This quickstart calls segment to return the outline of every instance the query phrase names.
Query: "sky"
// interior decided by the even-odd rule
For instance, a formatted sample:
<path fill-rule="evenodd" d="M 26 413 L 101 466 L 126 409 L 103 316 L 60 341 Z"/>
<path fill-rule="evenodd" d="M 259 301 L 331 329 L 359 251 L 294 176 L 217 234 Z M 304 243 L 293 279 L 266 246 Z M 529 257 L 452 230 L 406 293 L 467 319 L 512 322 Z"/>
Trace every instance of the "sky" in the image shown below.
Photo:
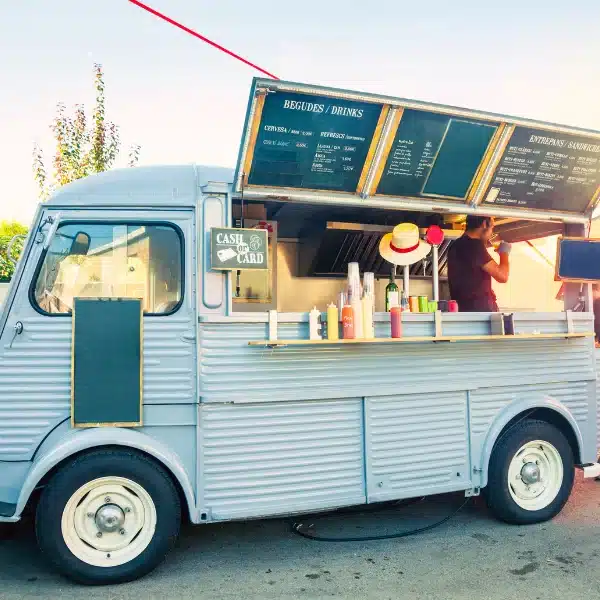
<path fill-rule="evenodd" d="M 600 2 L 596 0 L 504 0 L 500 2 L 430 0 L 425 2 L 398 0 L 304 0 L 300 2 L 284 0 L 146 0 L 149 5 L 236 52 L 283 79 L 442 103 L 600 130 Z M 108 119 L 120 126 L 124 162 L 129 144 L 141 145 L 140 165 L 190 163 L 235 166 L 251 82 L 256 71 L 136 7 L 127 0 L 0 0 L 0 173 L 1 179 L 0 218 L 29 223 L 38 199 L 31 168 L 33 143 L 40 143 L 50 164 L 54 152 L 50 127 L 57 103 L 84 104 L 90 115 L 93 104 L 93 62 L 101 63 L 105 73 Z"/>

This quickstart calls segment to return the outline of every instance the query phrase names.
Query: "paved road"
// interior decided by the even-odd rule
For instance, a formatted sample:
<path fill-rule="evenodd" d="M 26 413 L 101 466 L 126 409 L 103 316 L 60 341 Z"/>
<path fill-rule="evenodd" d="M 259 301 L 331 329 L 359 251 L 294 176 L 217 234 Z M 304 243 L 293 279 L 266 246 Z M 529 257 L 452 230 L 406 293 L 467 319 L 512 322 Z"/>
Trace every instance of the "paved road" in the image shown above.
<path fill-rule="evenodd" d="M 159 569 L 143 580 L 126 585 L 100 588 L 81 588 L 64 580 L 48 569 L 38 554 L 30 524 L 0 527 L 0 600 L 40 598 L 128 600 L 147 599 L 168 600 L 310 598 L 402 599 L 553 600 L 588 600 L 600 598 L 600 482 L 584 482 L 578 480 L 574 494 L 563 513 L 552 522 L 528 527 L 512 527 L 495 521 L 488 515 L 482 502 L 471 504 L 445 525 L 419 536 L 387 541 L 333 544 L 313 542 L 289 533 L 287 520 L 277 520 L 185 528 L 177 548 Z M 327 518 L 311 519 L 320 535 L 347 536 L 387 533 L 426 524 L 440 518 L 461 504 L 460 496 L 435 497 L 407 507 Z"/>

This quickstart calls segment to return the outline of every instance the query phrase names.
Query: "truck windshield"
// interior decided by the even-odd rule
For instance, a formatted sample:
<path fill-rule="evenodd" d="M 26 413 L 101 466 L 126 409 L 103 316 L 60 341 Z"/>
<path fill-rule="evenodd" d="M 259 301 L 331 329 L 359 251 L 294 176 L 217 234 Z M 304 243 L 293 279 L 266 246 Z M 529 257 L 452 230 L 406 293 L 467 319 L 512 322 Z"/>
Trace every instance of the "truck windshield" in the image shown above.
<path fill-rule="evenodd" d="M 180 235 L 175 227 L 166 225 L 83 223 L 69 223 L 59 227 L 38 273 L 33 291 L 34 301 L 38 309 L 47 314 L 70 314 L 74 297 L 97 297 L 112 298 L 119 297 L 142 298 L 145 314 L 168 314 L 177 310 L 182 298 L 182 246 Z"/>

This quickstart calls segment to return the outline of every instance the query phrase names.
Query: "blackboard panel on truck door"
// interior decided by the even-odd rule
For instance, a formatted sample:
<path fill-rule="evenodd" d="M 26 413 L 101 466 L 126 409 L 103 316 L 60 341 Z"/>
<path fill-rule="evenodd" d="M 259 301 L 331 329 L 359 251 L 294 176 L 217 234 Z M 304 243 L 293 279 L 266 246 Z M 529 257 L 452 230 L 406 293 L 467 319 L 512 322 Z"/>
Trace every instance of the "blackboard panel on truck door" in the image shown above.
<path fill-rule="evenodd" d="M 596 195 L 600 186 L 600 139 L 589 138 L 521 127 L 516 127 L 507 147 L 493 176 L 491 184 L 483 203 L 531 209 L 581 213 L 586 210 Z"/>
<path fill-rule="evenodd" d="M 404 109 L 376 194 L 409 197 L 434 196 L 464 200 L 499 124 L 454 118 L 448 115 L 418 110 Z"/>
<path fill-rule="evenodd" d="M 74 302 L 72 353 L 72 425 L 76 427 L 117 425 L 122 426 L 136 426 L 142 424 L 142 305 L 140 299 L 98 299 L 76 298 Z"/>
<path fill-rule="evenodd" d="M 383 108 L 382 104 L 346 100 L 328 97 L 277 91 L 266 96 L 248 180 L 248 185 L 321 190 L 355 193 L 376 127 Z"/>
<path fill-rule="evenodd" d="M 564 281 L 584 282 L 589 281 L 600 281 L 600 239 L 570 238 L 559 238 L 556 265 L 556 279 Z"/>

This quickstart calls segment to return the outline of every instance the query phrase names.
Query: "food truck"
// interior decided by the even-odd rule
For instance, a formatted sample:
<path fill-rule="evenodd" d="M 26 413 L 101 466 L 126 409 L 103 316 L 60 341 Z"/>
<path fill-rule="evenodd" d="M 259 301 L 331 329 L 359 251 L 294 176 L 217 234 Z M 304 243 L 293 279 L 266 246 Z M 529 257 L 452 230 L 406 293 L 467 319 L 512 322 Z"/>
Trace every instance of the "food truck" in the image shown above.
<path fill-rule="evenodd" d="M 182 518 L 197 524 L 296 514 L 444 493 L 484 494 L 494 516 L 513 524 L 529 524 L 551 519 L 562 509 L 571 492 L 576 467 L 589 479 L 599 475 L 595 351 L 590 283 L 600 278 L 597 244 L 587 238 L 587 228 L 600 194 L 600 133 L 461 108 L 287 82 L 254 79 L 236 168 L 161 166 L 116 170 L 88 177 L 61 188 L 38 209 L 0 316 L 0 522 L 17 522 L 28 508 L 34 511 L 39 548 L 61 572 L 81 583 L 115 583 L 133 579 L 151 571 L 175 544 Z M 446 271 L 448 252 L 469 213 L 495 217 L 496 239 L 510 242 L 560 236 L 556 278 L 563 282 L 564 311 L 472 313 L 451 310 Z M 396 284 L 406 298 L 422 297 L 400 313 L 401 329 L 392 338 L 392 309 L 385 311 L 385 292 L 395 267 L 378 252 L 382 239 L 401 223 L 417 227 L 416 244 L 430 244 L 431 250 L 397 271 Z M 367 282 L 374 309 L 371 333 L 349 335 L 343 324 L 325 315 L 348 289 L 349 269 Z M 433 227 L 441 236 L 428 240 Z"/>

